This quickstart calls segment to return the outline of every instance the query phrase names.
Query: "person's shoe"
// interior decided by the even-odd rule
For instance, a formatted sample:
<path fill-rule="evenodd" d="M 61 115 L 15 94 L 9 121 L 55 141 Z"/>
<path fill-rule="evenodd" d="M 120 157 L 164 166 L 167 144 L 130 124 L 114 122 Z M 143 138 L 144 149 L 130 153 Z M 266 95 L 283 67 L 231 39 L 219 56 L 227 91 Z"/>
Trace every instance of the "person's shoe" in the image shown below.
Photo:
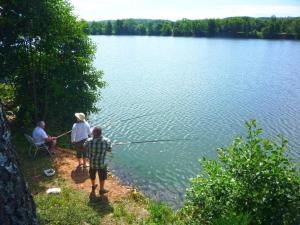
<path fill-rule="evenodd" d="M 96 184 L 92 186 L 92 191 L 95 191 L 98 185 Z"/>
<path fill-rule="evenodd" d="M 109 192 L 109 190 L 103 189 L 102 188 L 99 192 L 100 195 L 104 194 Z"/>

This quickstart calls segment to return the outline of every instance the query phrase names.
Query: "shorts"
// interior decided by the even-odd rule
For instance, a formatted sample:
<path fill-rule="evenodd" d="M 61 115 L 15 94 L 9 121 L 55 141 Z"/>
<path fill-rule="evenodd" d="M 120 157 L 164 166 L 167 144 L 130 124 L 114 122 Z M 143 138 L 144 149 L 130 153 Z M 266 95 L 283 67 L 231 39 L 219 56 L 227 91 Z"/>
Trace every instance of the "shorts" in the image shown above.
<path fill-rule="evenodd" d="M 86 140 L 87 139 L 84 139 L 80 141 L 75 143 L 76 155 L 77 158 L 86 158 L 87 156 L 87 152 L 83 145 Z"/>
<path fill-rule="evenodd" d="M 90 168 L 89 173 L 90 175 L 90 179 L 95 180 L 96 176 L 96 172 L 98 172 L 99 179 L 102 181 L 106 180 L 107 178 L 107 168 L 101 169 L 94 169 Z"/>

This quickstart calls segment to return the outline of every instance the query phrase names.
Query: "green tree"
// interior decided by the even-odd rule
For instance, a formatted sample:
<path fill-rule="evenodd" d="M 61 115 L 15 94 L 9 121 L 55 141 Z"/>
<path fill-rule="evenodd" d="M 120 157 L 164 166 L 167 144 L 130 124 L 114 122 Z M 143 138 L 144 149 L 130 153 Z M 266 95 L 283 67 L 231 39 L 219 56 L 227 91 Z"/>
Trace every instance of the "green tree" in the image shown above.
<path fill-rule="evenodd" d="M 191 20 L 185 19 L 184 19 L 180 21 L 179 24 L 179 29 L 180 29 L 182 34 L 185 36 L 192 36 L 192 24 Z"/>
<path fill-rule="evenodd" d="M 180 27 L 180 22 L 178 21 L 176 21 L 173 26 L 173 36 L 183 36 L 183 32 Z"/>
<path fill-rule="evenodd" d="M 299 40 L 300 38 L 300 19 L 296 19 L 298 20 L 293 21 L 292 25 L 293 29 L 292 27 L 292 33 L 293 33 L 295 38 Z"/>
<path fill-rule="evenodd" d="M 94 104 L 97 99 L 98 93 L 98 89 L 104 86 L 104 82 L 101 80 L 102 72 L 96 70 L 92 64 L 95 51 L 95 47 L 83 31 L 85 24 L 79 21 L 72 14 L 70 4 L 63 0 L 47 1 L 38 1 L 34 0 L 20 1 L 7 1 L 1 5 L 2 10 L 1 15 L 1 31 L 0 38 L 0 56 L 3 60 L 1 64 L 1 74 L 9 83 L 13 85 L 15 92 L 15 104 L 19 106 L 18 117 L 19 121 L 31 123 L 41 119 L 45 120 L 54 127 L 58 128 L 64 126 L 69 126 L 73 119 L 72 115 L 74 111 L 82 111 L 86 113 L 92 112 L 96 110 Z"/>
<path fill-rule="evenodd" d="M 146 26 L 144 24 L 141 24 L 137 25 L 135 32 L 137 35 L 146 35 L 147 33 Z"/>
<path fill-rule="evenodd" d="M 209 19 L 208 22 L 208 36 L 212 37 L 216 35 L 216 23 L 215 19 Z"/>
<path fill-rule="evenodd" d="M 121 20 L 116 20 L 114 24 L 114 32 L 116 35 L 120 35 L 124 34 L 124 32 L 123 21 Z"/>
<path fill-rule="evenodd" d="M 91 35 L 95 35 L 99 34 L 99 30 L 98 29 L 97 24 L 94 20 L 91 24 Z"/>
<path fill-rule="evenodd" d="M 111 35 L 112 33 L 112 25 L 111 21 L 109 21 L 106 23 L 105 30 L 105 34 L 107 35 Z"/>
<path fill-rule="evenodd" d="M 256 128 L 256 123 L 254 120 L 247 123 L 247 136 L 245 141 L 242 137 L 236 138 L 232 144 L 227 148 L 218 149 L 218 160 L 211 160 L 203 159 L 202 163 L 203 167 L 204 173 L 193 179 L 191 188 L 187 192 L 187 202 L 184 209 L 187 220 L 193 224 L 209 223 L 220 216 L 226 218 L 233 212 L 244 215 L 251 214 L 252 224 L 276 224 L 280 225 L 299 224 L 300 218 L 300 179 L 298 171 L 296 167 L 287 156 L 286 147 L 287 141 L 281 137 L 279 145 L 273 141 L 261 137 L 261 129 Z"/>
<path fill-rule="evenodd" d="M 163 23 L 161 30 L 161 35 L 166 36 L 171 36 L 172 34 L 172 24 L 168 22 L 164 22 L 166 23 Z"/>
<path fill-rule="evenodd" d="M 203 37 L 207 35 L 208 25 L 207 23 L 201 20 L 197 20 L 193 22 L 192 31 L 193 36 L 199 37 Z"/>
<path fill-rule="evenodd" d="M 278 33 L 279 26 L 278 25 L 276 16 L 272 16 L 270 20 L 266 21 L 266 25 L 262 30 L 263 36 L 266 38 L 275 38 L 277 33 Z"/>
<path fill-rule="evenodd" d="M 83 28 L 83 32 L 88 35 L 91 35 L 92 31 L 91 32 L 91 28 L 89 24 L 89 23 L 83 20 L 80 21 L 82 25 L 81 25 Z"/>
<path fill-rule="evenodd" d="M 157 36 L 161 35 L 161 31 L 163 26 L 161 22 L 157 22 L 159 23 L 154 23 L 152 27 L 152 35 L 159 35 Z"/>
<path fill-rule="evenodd" d="M 124 34 L 127 35 L 133 35 L 137 34 L 136 31 L 136 27 L 137 25 L 135 20 L 131 19 L 125 19 L 127 20 L 123 20 L 123 24 Z"/>

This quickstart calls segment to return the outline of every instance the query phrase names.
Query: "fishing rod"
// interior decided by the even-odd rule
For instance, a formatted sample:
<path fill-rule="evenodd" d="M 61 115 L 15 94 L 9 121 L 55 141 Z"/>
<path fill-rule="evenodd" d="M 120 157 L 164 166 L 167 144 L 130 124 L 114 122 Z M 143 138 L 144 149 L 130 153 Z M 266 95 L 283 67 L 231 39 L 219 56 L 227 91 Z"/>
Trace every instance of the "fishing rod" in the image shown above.
<path fill-rule="evenodd" d="M 140 118 L 149 116 L 154 115 L 159 113 L 161 112 L 154 112 L 156 113 L 151 113 L 138 116 L 132 117 L 125 119 L 120 120 L 114 123 L 119 123 L 128 121 Z M 56 137 L 56 139 L 57 139 L 63 136 L 67 135 L 67 134 L 72 132 L 72 129 L 68 131 L 61 134 Z M 106 124 L 101 128 L 105 128 L 111 125 L 112 123 L 112 122 L 108 124 Z M 94 127 L 101 124 L 102 123 L 98 123 L 96 124 L 95 124 L 91 127 Z"/>
<path fill-rule="evenodd" d="M 199 138 L 192 139 L 188 138 L 177 138 L 175 139 L 162 139 L 146 140 L 136 141 L 120 142 L 116 142 L 112 143 L 113 146 L 118 145 L 137 144 L 150 143 L 164 142 L 168 142 L 183 141 L 188 141 L 199 140 Z"/>
<path fill-rule="evenodd" d="M 116 142 L 112 143 L 112 146 L 122 145 L 133 144 L 138 144 L 149 143 L 166 142 L 184 141 L 188 141 L 199 140 L 199 138 L 192 138 L 194 139 L 188 138 L 177 138 L 173 139 L 160 139 L 148 140 L 136 141 L 120 142 Z M 73 152 L 69 150 L 64 149 L 60 151 L 62 151 L 68 154 L 73 154 L 74 156 L 74 152 Z"/>

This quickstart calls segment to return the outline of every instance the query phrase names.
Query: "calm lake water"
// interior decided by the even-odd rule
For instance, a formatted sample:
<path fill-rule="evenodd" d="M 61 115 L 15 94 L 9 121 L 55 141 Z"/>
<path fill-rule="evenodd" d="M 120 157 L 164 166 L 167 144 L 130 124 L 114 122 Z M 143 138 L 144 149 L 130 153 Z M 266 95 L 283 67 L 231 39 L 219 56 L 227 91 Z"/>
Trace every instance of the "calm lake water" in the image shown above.
<path fill-rule="evenodd" d="M 174 207 L 178 207 L 182 204 L 186 188 L 190 186 L 189 179 L 202 171 L 198 159 L 202 157 L 215 158 L 217 147 L 225 147 L 239 134 L 245 135 L 244 122 L 252 118 L 256 118 L 259 126 L 263 128 L 265 136 L 274 137 L 280 133 L 289 139 L 290 155 L 300 162 L 300 42 L 293 41 L 189 38 L 122 36 L 91 36 L 98 48 L 94 65 L 105 72 L 104 79 L 109 84 L 102 92 L 102 96 L 97 105 L 103 109 L 90 117 L 90 124 L 100 123 L 109 126 L 104 129 L 105 135 L 115 141 L 141 141 L 146 140 L 188 138 L 197 140 L 170 142 L 136 144 L 115 146 L 109 160 L 110 167 L 123 182 L 137 187 L 153 199 L 164 201 Z M 137 119 L 119 122 L 137 116 L 143 116 Z"/>

